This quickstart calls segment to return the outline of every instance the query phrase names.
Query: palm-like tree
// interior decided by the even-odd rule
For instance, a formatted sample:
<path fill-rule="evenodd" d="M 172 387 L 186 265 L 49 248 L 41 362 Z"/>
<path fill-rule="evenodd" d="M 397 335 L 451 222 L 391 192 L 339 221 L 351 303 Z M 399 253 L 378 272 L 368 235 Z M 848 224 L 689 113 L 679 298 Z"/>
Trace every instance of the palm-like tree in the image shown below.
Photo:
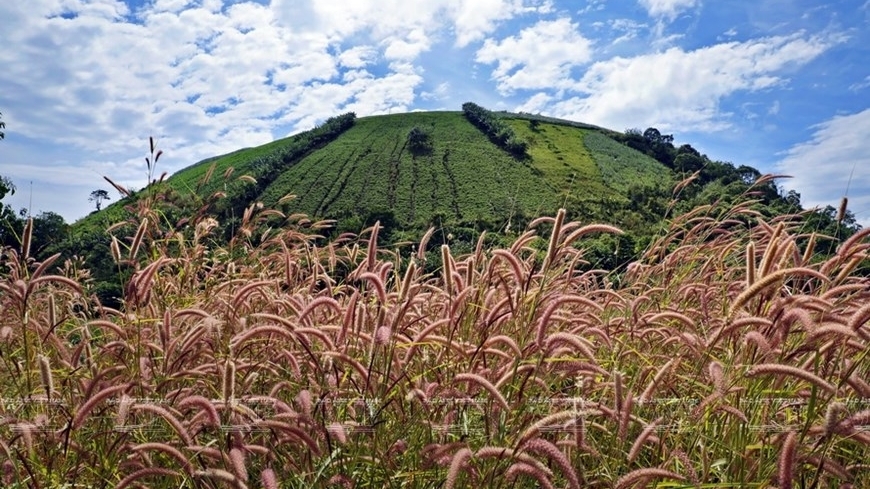
<path fill-rule="evenodd" d="M 5 133 L 1 130 L 5 128 L 5 124 L 1 119 L 0 121 L 0 140 L 4 139 L 5 135 Z M 2 118 L 2 112 L 0 112 L 0 118 Z"/>

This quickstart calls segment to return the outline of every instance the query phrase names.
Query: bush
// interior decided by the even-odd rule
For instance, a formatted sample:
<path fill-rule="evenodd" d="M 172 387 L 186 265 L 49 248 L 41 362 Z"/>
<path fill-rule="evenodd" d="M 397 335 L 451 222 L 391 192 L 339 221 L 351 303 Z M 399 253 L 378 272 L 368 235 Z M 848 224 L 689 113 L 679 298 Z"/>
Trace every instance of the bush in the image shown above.
<path fill-rule="evenodd" d="M 433 139 L 431 133 L 418 126 L 414 126 L 408 133 L 407 141 L 409 149 L 414 156 L 419 156 L 431 154 L 433 150 Z"/>

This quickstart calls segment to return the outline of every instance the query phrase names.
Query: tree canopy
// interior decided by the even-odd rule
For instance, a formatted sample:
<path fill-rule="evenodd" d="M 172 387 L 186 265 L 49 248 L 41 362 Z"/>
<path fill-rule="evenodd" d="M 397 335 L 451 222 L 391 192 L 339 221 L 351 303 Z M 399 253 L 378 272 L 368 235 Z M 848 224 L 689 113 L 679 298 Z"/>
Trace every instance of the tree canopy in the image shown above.
<path fill-rule="evenodd" d="M 94 202 L 96 207 L 97 211 L 101 210 L 101 205 L 104 200 L 111 200 L 109 196 L 107 191 L 102 189 L 98 189 L 91 192 L 89 199 L 90 202 Z"/>

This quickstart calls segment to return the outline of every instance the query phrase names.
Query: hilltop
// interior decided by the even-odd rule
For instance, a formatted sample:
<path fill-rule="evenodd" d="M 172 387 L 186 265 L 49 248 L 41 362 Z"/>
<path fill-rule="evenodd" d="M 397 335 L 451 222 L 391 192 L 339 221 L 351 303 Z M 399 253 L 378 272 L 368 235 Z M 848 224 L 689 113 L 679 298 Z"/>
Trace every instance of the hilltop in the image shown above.
<path fill-rule="evenodd" d="M 178 191 L 194 190 L 203 197 L 217 191 L 226 191 L 228 201 L 240 208 L 254 200 L 272 208 L 290 194 L 297 197 L 281 206 L 286 213 L 304 213 L 312 217 L 338 219 L 347 230 L 364 225 L 372 215 L 402 228 L 422 228 L 431 224 L 458 223 L 477 223 L 487 227 L 503 227 L 513 219 L 555 212 L 559 207 L 590 208 L 611 203 L 626 204 L 630 186 L 670 188 L 674 181 L 669 172 L 649 156 L 622 145 L 594 126 L 573 126 L 561 121 L 537 122 L 516 115 L 502 117 L 515 135 L 528 143 L 526 155 L 518 157 L 502 149 L 459 112 L 419 112 L 358 118 L 348 127 L 326 132 L 335 139 L 322 138 L 300 152 L 298 143 L 310 134 L 306 133 L 203 161 L 176 173 L 167 182 Z M 418 148 L 410 140 L 413 131 L 426 142 Z M 242 174 L 252 177 L 256 182 L 237 180 Z M 220 178 L 229 172 L 229 179 Z"/>

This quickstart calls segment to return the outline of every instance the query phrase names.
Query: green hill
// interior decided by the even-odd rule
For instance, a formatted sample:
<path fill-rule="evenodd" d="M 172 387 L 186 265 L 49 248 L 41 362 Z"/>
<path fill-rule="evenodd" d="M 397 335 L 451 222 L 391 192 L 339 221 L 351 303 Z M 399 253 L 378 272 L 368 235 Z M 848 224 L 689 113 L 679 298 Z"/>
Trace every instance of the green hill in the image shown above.
<path fill-rule="evenodd" d="M 582 123 L 528 114 L 495 113 L 468 102 L 460 112 L 419 112 L 358 118 L 352 112 L 331 118 L 316 128 L 254 148 L 248 148 L 203 160 L 143 189 L 72 225 L 68 235 L 41 246 L 44 254 L 59 252 L 65 257 L 80 256 L 101 288 L 100 297 L 120 297 L 118 271 L 110 256 L 119 249 L 106 230 L 117 236 L 131 236 L 145 217 L 160 222 L 165 237 L 193 231 L 188 224 L 208 214 L 216 218 L 218 241 L 228 241 L 245 228 L 246 238 L 255 241 L 268 229 L 286 225 L 290 216 L 306 215 L 316 220 L 335 219 L 338 223 L 324 234 L 358 233 L 378 221 L 382 224 L 381 241 L 386 247 L 404 241 L 417 241 L 431 225 L 440 230 L 428 243 L 427 252 L 448 240 L 454 250 L 472 250 L 482 230 L 490 230 L 488 246 L 509 244 L 534 218 L 565 208 L 570 220 L 614 224 L 626 232 L 620 236 L 604 235 L 588 241 L 585 257 L 594 268 L 618 269 L 637 257 L 666 228 L 671 217 L 703 205 L 709 217 L 746 200 L 754 215 L 771 216 L 800 212 L 799 194 L 782 196 L 773 179 L 763 179 L 756 169 L 711 160 L 687 144 L 675 147 L 672 135 L 662 135 L 654 128 L 616 132 Z M 854 220 L 848 213 L 842 230 L 834 208 L 808 215 L 807 231 L 839 237 L 852 233 Z M 252 225 L 249 220 L 255 203 L 275 210 Z M 441 257 L 432 256 L 426 267 L 436 269 Z M 832 249 L 836 241 L 820 241 L 817 246 Z"/>
<path fill-rule="evenodd" d="M 533 122 L 518 115 L 502 117 L 518 137 L 528 142 L 527 157 L 518 158 L 500 148 L 458 112 L 419 112 L 358 118 L 352 126 L 330 141 L 276 164 L 278 171 L 267 171 L 266 159 L 281 160 L 278 155 L 297 144 L 298 136 L 208 159 L 176 173 L 167 182 L 179 191 L 197 190 L 202 195 L 221 190 L 227 192 L 229 202 L 244 194 L 243 203 L 259 200 L 270 207 L 289 194 L 297 196 L 282 209 L 322 218 L 346 218 L 389 213 L 401 227 L 424 227 L 435 217 L 457 222 L 484 222 L 503 225 L 515 215 L 535 216 L 554 212 L 560 207 L 580 207 L 591 202 L 627 202 L 630 186 L 671 187 L 673 179 L 667 170 L 651 157 L 622 145 L 592 126 L 576 127 L 560 122 Z M 409 141 L 409 133 L 416 128 L 429 138 L 425 151 L 415 151 Z M 256 184 L 236 179 L 244 174 L 254 177 Z M 212 176 L 205 185 L 200 184 L 209 172 Z M 230 179 L 218 178 L 231 170 Z"/>

